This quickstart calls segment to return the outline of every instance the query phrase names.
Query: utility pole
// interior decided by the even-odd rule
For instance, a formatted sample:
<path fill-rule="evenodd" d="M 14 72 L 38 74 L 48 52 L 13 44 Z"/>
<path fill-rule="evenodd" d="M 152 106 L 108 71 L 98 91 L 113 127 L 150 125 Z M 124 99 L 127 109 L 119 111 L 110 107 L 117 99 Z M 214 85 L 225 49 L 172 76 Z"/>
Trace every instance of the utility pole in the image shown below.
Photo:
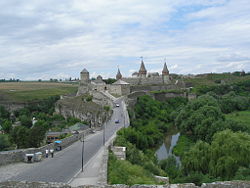
<path fill-rule="evenodd" d="M 81 136 L 80 140 L 82 143 L 82 173 L 83 171 L 83 163 L 84 149 L 84 132 L 82 136 Z"/>
<path fill-rule="evenodd" d="M 105 145 L 105 127 L 106 121 L 103 126 L 103 145 Z"/>

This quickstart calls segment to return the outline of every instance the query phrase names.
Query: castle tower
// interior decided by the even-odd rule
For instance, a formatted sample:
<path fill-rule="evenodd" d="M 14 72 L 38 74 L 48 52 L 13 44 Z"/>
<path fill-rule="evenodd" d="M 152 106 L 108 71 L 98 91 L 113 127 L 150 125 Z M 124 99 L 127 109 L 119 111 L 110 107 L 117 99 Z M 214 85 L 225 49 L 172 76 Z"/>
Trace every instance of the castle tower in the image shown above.
<path fill-rule="evenodd" d="M 121 75 L 120 71 L 118 67 L 118 71 L 116 75 L 116 80 L 118 80 L 122 78 L 122 73 Z"/>
<path fill-rule="evenodd" d="M 144 78 L 146 78 L 147 72 L 147 71 L 144 64 L 143 60 L 141 60 L 141 64 L 139 72 L 139 77 Z"/>
<path fill-rule="evenodd" d="M 169 71 L 167 67 L 166 63 L 165 61 L 164 66 L 162 71 L 162 75 L 169 75 Z"/>
<path fill-rule="evenodd" d="M 81 79 L 80 83 L 83 84 L 89 84 L 90 80 L 89 77 L 89 73 L 85 68 L 81 71 L 80 75 Z"/>
<path fill-rule="evenodd" d="M 165 61 L 164 66 L 162 72 L 162 76 L 163 82 L 164 84 L 168 84 L 170 81 L 169 71 L 167 67 L 166 63 Z"/>
<path fill-rule="evenodd" d="M 85 94 L 89 92 L 89 87 L 90 81 L 89 76 L 89 72 L 84 68 L 80 73 L 80 79 L 81 77 L 80 83 L 78 89 L 77 96 L 79 96 Z"/>

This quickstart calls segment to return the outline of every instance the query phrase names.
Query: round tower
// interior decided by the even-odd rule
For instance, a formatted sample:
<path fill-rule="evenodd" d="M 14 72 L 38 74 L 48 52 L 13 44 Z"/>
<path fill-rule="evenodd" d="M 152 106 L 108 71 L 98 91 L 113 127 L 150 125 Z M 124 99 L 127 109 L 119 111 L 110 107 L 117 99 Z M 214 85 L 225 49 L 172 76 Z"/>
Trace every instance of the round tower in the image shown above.
<path fill-rule="evenodd" d="M 85 68 L 81 71 L 80 75 L 81 79 L 81 84 L 88 84 L 90 81 L 89 77 L 89 73 Z"/>
<path fill-rule="evenodd" d="M 120 71 L 118 67 L 118 71 L 116 75 L 116 80 L 118 80 L 122 78 L 122 73 L 121 75 Z"/>

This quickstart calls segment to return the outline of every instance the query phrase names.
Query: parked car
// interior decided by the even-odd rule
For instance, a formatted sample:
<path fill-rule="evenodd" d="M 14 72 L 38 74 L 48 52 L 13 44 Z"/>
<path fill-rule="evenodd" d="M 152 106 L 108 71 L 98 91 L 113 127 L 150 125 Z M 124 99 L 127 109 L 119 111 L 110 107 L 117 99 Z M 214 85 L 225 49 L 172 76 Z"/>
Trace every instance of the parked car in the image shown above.
<path fill-rule="evenodd" d="M 118 124 L 119 122 L 118 118 L 116 121 L 115 119 L 115 123 Z"/>
<path fill-rule="evenodd" d="M 118 107 L 121 105 L 117 104 L 114 106 Z"/>

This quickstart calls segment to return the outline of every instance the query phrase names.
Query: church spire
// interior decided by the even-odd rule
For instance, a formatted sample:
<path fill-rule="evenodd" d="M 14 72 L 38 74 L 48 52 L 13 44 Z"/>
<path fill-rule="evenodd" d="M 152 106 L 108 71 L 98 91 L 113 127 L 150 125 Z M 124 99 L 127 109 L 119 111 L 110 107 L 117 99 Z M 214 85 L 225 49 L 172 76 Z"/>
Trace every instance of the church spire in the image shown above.
<path fill-rule="evenodd" d="M 117 71 L 116 79 L 118 80 L 122 78 L 122 75 L 118 67 L 118 73 Z"/>
<path fill-rule="evenodd" d="M 141 56 L 141 64 L 139 72 L 139 75 L 146 75 L 147 73 L 147 71 L 144 64 L 143 59 Z"/>
<path fill-rule="evenodd" d="M 162 71 L 162 75 L 169 75 L 169 71 L 166 64 L 166 62 L 165 60 L 164 66 Z"/>

